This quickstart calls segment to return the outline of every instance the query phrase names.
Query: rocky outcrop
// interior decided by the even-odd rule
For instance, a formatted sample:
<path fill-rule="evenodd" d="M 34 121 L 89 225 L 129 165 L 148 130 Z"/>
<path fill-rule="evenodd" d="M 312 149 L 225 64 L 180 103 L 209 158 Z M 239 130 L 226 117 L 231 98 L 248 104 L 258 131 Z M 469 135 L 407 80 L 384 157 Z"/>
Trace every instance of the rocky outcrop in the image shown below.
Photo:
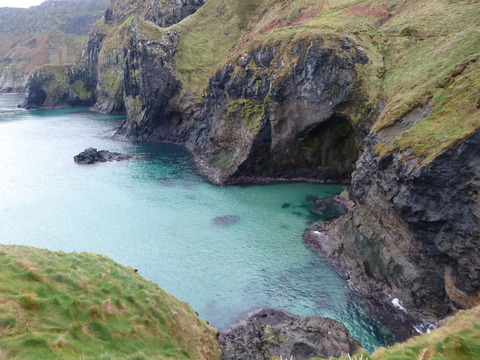
<path fill-rule="evenodd" d="M 82 152 L 74 156 L 74 162 L 78 164 L 88 165 L 93 164 L 98 162 L 102 162 L 121 161 L 133 159 L 145 158 L 147 156 L 141 155 L 133 156 L 105 150 L 98 150 L 94 148 L 88 148 Z"/>
<path fill-rule="evenodd" d="M 153 84 L 140 82 L 135 88 L 142 89 L 137 95 L 134 89 L 135 85 L 130 83 L 134 71 L 138 70 L 133 63 L 133 56 L 144 51 L 135 48 L 138 42 L 143 42 L 145 48 L 151 45 L 149 50 L 151 55 L 157 51 L 167 51 L 167 57 L 172 58 L 179 35 L 171 32 L 169 42 L 159 41 L 151 36 L 150 29 L 156 34 L 155 26 L 151 26 L 150 21 L 161 27 L 168 27 L 193 13 L 203 4 L 205 0 L 157 0 L 146 3 L 142 2 L 133 3 L 129 1 L 115 0 L 110 3 L 102 19 L 97 22 L 90 33 L 86 46 L 80 57 L 73 66 L 68 66 L 75 75 L 75 81 L 79 81 L 82 87 L 88 94 L 88 101 L 76 101 L 72 95 L 71 79 L 61 79 L 53 73 L 46 75 L 46 83 L 52 77 L 56 77 L 58 83 L 62 88 L 51 89 L 46 87 L 45 82 L 28 79 L 26 89 L 27 93 L 33 93 L 27 99 L 24 108 L 49 108 L 67 106 L 92 106 L 95 111 L 106 113 L 125 113 L 130 107 L 130 113 L 140 111 L 137 106 L 138 100 L 130 101 L 134 91 L 133 99 L 142 92 L 150 91 Z M 143 61 L 143 73 L 134 75 L 155 82 L 156 77 L 165 69 L 162 64 L 149 64 L 144 61 L 155 60 L 151 57 L 135 59 L 136 62 Z M 145 108 L 152 104 L 156 104 L 156 108 L 149 112 L 155 112 L 164 102 L 157 105 L 156 101 L 142 97 L 146 102 L 141 105 Z M 127 83 L 127 90 L 128 106 L 124 101 L 124 83 Z M 162 87 L 168 93 L 169 85 L 173 85 L 171 81 Z M 159 66 L 153 74 L 149 72 L 151 66 Z M 47 96 L 32 96 L 43 91 Z M 175 84 L 173 92 L 178 92 L 179 84 Z M 138 33 L 139 28 L 148 31 Z M 173 62 L 168 58 L 169 67 Z M 162 45 L 160 50 L 156 45 Z M 157 83 L 166 79 L 161 78 Z M 150 120 L 144 123 L 150 124 Z M 133 131 L 129 128 L 129 134 Z"/>
<path fill-rule="evenodd" d="M 158 26 L 164 28 L 168 27 L 179 22 L 183 19 L 197 11 L 205 2 L 205 0 L 178 0 L 174 1 L 151 2 L 146 20 L 153 22 Z"/>
<path fill-rule="evenodd" d="M 473 306 L 480 302 L 480 201 L 477 196 L 480 186 L 480 131 L 442 153 L 430 163 L 423 165 L 408 151 L 392 153 L 384 157 L 376 156 L 373 150 L 375 139 L 369 140 L 365 151 L 360 158 L 350 193 L 351 209 L 344 217 L 330 222 L 314 225 L 305 235 L 306 239 L 323 253 L 350 281 L 353 287 L 360 293 L 369 296 L 375 293 L 377 303 L 387 304 L 397 297 L 405 310 L 414 314 L 418 313 L 436 318 L 444 317 L 453 309 Z"/>
<path fill-rule="evenodd" d="M 144 3 L 136 4 L 132 6 L 133 2 L 124 0 L 112 0 L 104 15 L 105 24 L 120 24 L 126 20 L 131 15 L 139 16 L 148 21 L 152 22 L 163 29 L 179 22 L 196 11 L 205 3 L 205 0 L 155 0 Z"/>
<path fill-rule="evenodd" d="M 47 65 L 34 70 L 30 75 L 27 82 L 27 92 L 25 101 L 22 107 L 29 109 L 49 109 L 54 108 L 91 106 L 94 102 L 94 96 L 93 92 L 86 89 L 82 78 L 82 73 L 70 66 Z"/>
<path fill-rule="evenodd" d="M 129 47 L 125 55 L 124 72 L 124 102 L 126 106 L 128 120 L 123 126 L 123 130 L 128 137 L 147 139 L 154 137 L 173 141 L 177 140 L 174 136 L 177 127 L 175 123 L 177 117 L 171 100 L 179 93 L 181 85 L 174 72 L 173 58 L 180 35 L 174 31 L 166 31 L 158 34 L 159 41 L 146 39 L 142 34 L 147 24 L 139 24 L 140 30 L 134 23 Z"/>
<path fill-rule="evenodd" d="M 219 340 L 222 350 L 222 359 L 229 360 L 261 360 L 270 359 L 274 356 L 290 359 L 305 360 L 315 357 L 328 358 L 332 356 L 338 357 L 343 355 L 355 353 L 361 345 L 350 337 L 348 330 L 340 323 L 334 320 L 313 316 L 302 318 L 293 316 L 281 311 L 269 309 L 263 309 L 251 315 L 246 321 L 235 326 L 227 332 L 220 334 Z"/>
<path fill-rule="evenodd" d="M 355 92 L 358 82 L 355 65 L 368 63 L 368 58 L 364 51 L 349 39 L 343 38 L 333 45 L 325 44 L 321 39 L 293 44 L 281 50 L 280 46 L 259 48 L 244 54 L 234 63 L 229 63 L 212 77 L 206 92 L 204 113 L 187 142 L 187 146 L 203 160 L 203 165 L 216 170 L 218 182 L 233 181 L 237 182 L 252 181 L 252 177 L 314 179 L 325 181 L 340 181 L 349 179 L 359 151 L 361 132 L 349 119 L 346 109 L 360 100 Z"/>

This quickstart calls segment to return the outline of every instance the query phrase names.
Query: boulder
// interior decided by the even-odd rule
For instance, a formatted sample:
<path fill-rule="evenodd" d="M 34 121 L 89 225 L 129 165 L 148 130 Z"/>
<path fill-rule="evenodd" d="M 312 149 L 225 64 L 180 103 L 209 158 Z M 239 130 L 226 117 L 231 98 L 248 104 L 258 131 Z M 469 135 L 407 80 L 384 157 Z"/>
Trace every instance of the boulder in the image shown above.
<path fill-rule="evenodd" d="M 115 152 L 111 152 L 106 150 L 102 150 L 98 151 L 97 149 L 93 148 L 88 148 L 82 152 L 74 156 L 74 162 L 78 164 L 93 164 L 98 162 L 117 161 L 129 160 L 130 159 L 135 158 L 135 156 L 128 155 Z"/>

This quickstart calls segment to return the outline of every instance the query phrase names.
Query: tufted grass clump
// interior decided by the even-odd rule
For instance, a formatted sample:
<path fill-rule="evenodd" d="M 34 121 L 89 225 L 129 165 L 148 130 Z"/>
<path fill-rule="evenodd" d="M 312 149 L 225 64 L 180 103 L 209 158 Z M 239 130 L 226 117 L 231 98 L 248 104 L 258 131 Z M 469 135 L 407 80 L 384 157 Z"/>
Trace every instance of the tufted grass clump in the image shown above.
<path fill-rule="evenodd" d="M 217 331 L 205 324 L 187 304 L 176 299 L 157 285 L 142 278 L 132 269 L 124 267 L 101 255 L 84 253 L 63 253 L 18 246 L 0 246 L 0 341 L 0 359 L 112 359 L 219 359 L 219 352 L 216 337 Z"/>

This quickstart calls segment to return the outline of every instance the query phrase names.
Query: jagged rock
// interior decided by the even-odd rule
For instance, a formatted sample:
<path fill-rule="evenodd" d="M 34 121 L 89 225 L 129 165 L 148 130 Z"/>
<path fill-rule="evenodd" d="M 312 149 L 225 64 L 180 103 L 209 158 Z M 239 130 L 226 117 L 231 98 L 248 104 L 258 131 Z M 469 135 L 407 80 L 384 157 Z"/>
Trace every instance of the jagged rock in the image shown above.
<path fill-rule="evenodd" d="M 351 338 L 348 331 L 343 324 L 331 319 L 312 316 L 301 318 L 290 315 L 282 311 L 269 309 L 263 309 L 253 314 L 249 318 L 225 332 L 220 334 L 219 341 L 222 348 L 222 360 L 266 360 L 274 356 L 281 356 L 286 359 L 306 360 L 315 357 L 328 358 L 332 356 L 338 357 L 343 355 L 355 353 L 361 345 L 355 340 Z"/>
<path fill-rule="evenodd" d="M 74 156 L 74 162 L 78 164 L 93 164 L 98 162 L 117 161 L 129 160 L 133 158 L 137 158 L 139 157 L 119 153 L 115 152 L 110 152 L 106 150 L 102 150 L 98 151 L 94 148 L 88 148 L 82 152 Z"/>
<path fill-rule="evenodd" d="M 478 194 L 480 187 L 480 130 L 468 138 L 447 150 L 428 164 L 419 166 L 417 161 L 409 151 L 392 153 L 385 157 L 376 156 L 373 150 L 375 142 L 372 138 L 368 140 L 366 149 L 358 163 L 358 169 L 350 191 L 343 194 L 350 204 L 350 208 L 346 215 L 335 220 L 314 225 L 303 235 L 307 242 L 324 254 L 326 259 L 342 273 L 371 307 L 371 313 L 379 320 L 394 328 L 399 338 L 405 338 L 414 333 L 412 325 L 419 325 L 422 319 L 432 322 L 449 314 L 453 309 L 470 307 L 478 304 L 480 297 L 480 202 Z M 391 301 L 398 298 L 405 310 L 395 311 Z"/>
<path fill-rule="evenodd" d="M 285 64 L 291 62 L 289 51 L 280 54 L 278 46 L 261 47 L 242 55 L 236 62 L 237 66 L 232 63 L 227 64 L 211 78 L 207 91 L 202 119 L 198 121 L 187 139 L 186 144 L 203 162 L 209 173 L 214 173 L 218 178 L 209 177 L 216 182 L 240 182 L 244 179 L 251 183 L 256 178 L 317 179 L 323 181 L 345 181 L 349 178 L 358 155 L 362 130 L 355 126 L 342 112 L 346 104 L 353 106 L 357 81 L 356 65 L 369 62 L 365 52 L 350 40 L 342 39 L 337 50 L 325 45 L 319 40 L 292 46 L 298 51 L 295 60 L 287 70 Z M 254 71 L 246 64 L 250 62 L 255 64 Z"/>

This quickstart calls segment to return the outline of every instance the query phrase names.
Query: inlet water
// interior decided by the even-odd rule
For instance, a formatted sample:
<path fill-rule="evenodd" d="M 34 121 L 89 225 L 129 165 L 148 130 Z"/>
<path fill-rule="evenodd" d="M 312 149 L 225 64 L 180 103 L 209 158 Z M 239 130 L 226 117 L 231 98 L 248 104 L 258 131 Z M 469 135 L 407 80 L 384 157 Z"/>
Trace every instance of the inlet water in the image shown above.
<path fill-rule="evenodd" d="M 210 185 L 193 170 L 191 156 L 180 146 L 122 141 L 111 136 L 123 118 L 97 114 L 81 109 L 30 111 L 15 108 L 24 98 L 18 95 L 2 95 L 0 99 L 0 242 L 4 244 L 28 245 L 55 250 L 102 253 L 119 262 L 137 269 L 142 276 L 156 283 L 177 297 L 187 302 L 215 327 L 223 329 L 254 309 L 262 307 L 281 309 L 302 316 L 314 314 L 342 321 L 367 350 L 371 350 L 391 339 L 387 331 L 368 318 L 362 305 L 348 294 L 343 280 L 315 254 L 304 245 L 301 235 L 312 219 L 308 208 L 312 198 L 323 198 L 340 192 L 344 188 L 338 185 L 287 184 L 241 187 L 219 187 Z M 73 156 L 88 147 L 94 147 L 129 154 L 150 154 L 149 159 L 82 166 L 74 163 Z"/>

